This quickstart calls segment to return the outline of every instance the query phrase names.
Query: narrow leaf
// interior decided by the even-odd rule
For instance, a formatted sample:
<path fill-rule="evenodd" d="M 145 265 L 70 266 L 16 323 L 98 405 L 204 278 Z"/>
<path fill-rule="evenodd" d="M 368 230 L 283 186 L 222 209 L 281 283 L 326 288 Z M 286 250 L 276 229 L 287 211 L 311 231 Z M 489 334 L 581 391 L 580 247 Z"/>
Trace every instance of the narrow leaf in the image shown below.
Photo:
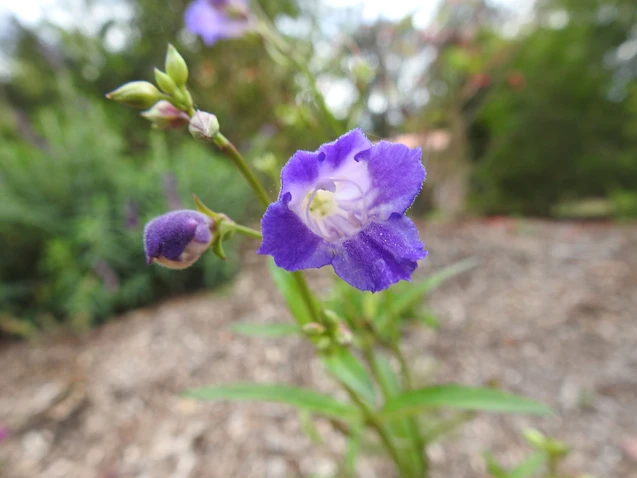
<path fill-rule="evenodd" d="M 393 301 L 387 314 L 391 318 L 398 317 L 403 313 L 408 310 L 421 300 L 423 295 L 433 290 L 449 279 L 473 268 L 479 263 L 475 258 L 468 258 L 438 271 L 419 282 L 413 282 Z"/>
<path fill-rule="evenodd" d="M 430 408 L 448 408 L 505 413 L 550 414 L 551 410 L 546 406 L 526 398 L 513 395 L 499 390 L 486 388 L 477 388 L 451 384 L 424 388 L 405 392 L 387 402 L 380 412 L 381 419 L 390 419 L 419 413 Z"/>
<path fill-rule="evenodd" d="M 413 470 L 417 470 L 416 475 L 421 477 L 424 473 L 422 456 L 423 450 L 423 444 L 417 424 L 416 420 L 412 417 L 405 417 L 394 420 L 387 424 L 387 430 L 397 445 L 397 451 L 402 458 Z M 400 394 L 401 390 L 399 379 L 392 369 L 391 365 L 387 357 L 381 353 L 375 353 L 373 359 L 376 365 L 376 372 L 379 380 L 382 384 L 382 388 L 386 395 L 386 398 L 392 398 Z"/>
<path fill-rule="evenodd" d="M 291 324 L 284 324 L 280 323 L 270 324 L 262 324 L 243 322 L 239 322 L 231 325 L 230 327 L 233 332 L 240 334 L 249 336 L 272 337 L 277 337 L 296 334 L 300 332 L 300 330 L 298 326 Z"/>
<path fill-rule="evenodd" d="M 373 383 L 366 369 L 356 357 L 347 349 L 342 348 L 323 358 L 324 364 L 328 372 L 353 390 L 365 400 L 371 404 L 375 404 L 375 393 Z"/>
<path fill-rule="evenodd" d="M 362 431 L 364 427 L 362 422 L 357 422 L 352 426 L 351 434 L 347 442 L 347 448 L 344 465 L 344 472 L 347 477 L 356 478 L 356 463 L 360 448 Z"/>
<path fill-rule="evenodd" d="M 304 325 L 310 322 L 312 316 L 302 299 L 295 281 L 292 274 L 276 266 L 271 257 L 268 261 L 268 267 L 275 284 L 283 296 L 291 313 L 300 325 Z"/>
<path fill-rule="evenodd" d="M 284 403 L 308 411 L 343 419 L 354 418 L 358 417 L 358 411 L 354 406 L 337 400 L 329 396 L 310 390 L 290 386 L 267 384 L 251 384 L 236 384 L 206 387 L 187 391 L 184 396 L 202 400 L 249 400 Z"/>
<path fill-rule="evenodd" d="M 538 470 L 544 466 L 546 458 L 544 454 L 540 452 L 535 452 L 528 456 L 522 463 L 506 474 L 506 478 L 529 478 L 535 474 Z"/>
<path fill-rule="evenodd" d="M 490 453 L 486 452 L 484 454 L 484 458 L 487 466 L 487 470 L 490 475 L 494 478 L 507 478 L 506 472 L 497 462 L 493 456 Z"/>

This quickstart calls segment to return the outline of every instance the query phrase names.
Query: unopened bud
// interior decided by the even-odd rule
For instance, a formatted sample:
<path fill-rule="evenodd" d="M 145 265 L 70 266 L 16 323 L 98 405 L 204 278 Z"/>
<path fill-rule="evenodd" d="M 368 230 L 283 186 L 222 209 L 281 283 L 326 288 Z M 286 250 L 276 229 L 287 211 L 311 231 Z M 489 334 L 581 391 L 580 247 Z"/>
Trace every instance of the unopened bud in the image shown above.
<path fill-rule="evenodd" d="M 133 81 L 123 85 L 106 95 L 107 98 L 130 107 L 141 109 L 146 109 L 151 107 L 162 98 L 160 91 L 151 83 L 144 81 Z"/>
<path fill-rule="evenodd" d="M 155 67 L 154 72 L 156 82 L 159 89 L 168 94 L 173 95 L 177 92 L 177 86 L 173 79 L 168 75 Z"/>
<path fill-rule="evenodd" d="M 167 100 L 161 100 L 155 104 L 152 108 L 142 113 L 141 116 L 152 122 L 154 128 L 161 129 L 177 129 L 188 125 L 190 120 L 189 116 L 184 112 L 178 109 Z"/>
<path fill-rule="evenodd" d="M 169 43 L 165 63 L 165 69 L 168 76 L 174 81 L 177 86 L 181 86 L 185 85 L 188 79 L 188 68 L 186 62 L 176 49 Z"/>
<path fill-rule="evenodd" d="M 528 429 L 523 432 L 524 436 L 529 443 L 533 446 L 539 449 L 544 449 L 547 439 L 542 433 L 537 430 L 533 429 Z"/>
<path fill-rule="evenodd" d="M 333 311 L 329 309 L 325 309 L 323 312 L 326 320 L 330 327 L 330 328 L 334 327 L 338 327 L 341 321 L 340 317 Z"/>
<path fill-rule="evenodd" d="M 194 210 L 179 210 L 164 214 L 147 223 L 144 229 L 144 245 L 146 257 L 149 264 L 154 262 L 171 269 L 183 269 L 188 267 L 198 260 L 203 253 L 209 248 L 213 240 L 214 221 L 206 215 Z"/>
<path fill-rule="evenodd" d="M 201 111 L 196 111 L 190 120 L 189 131 L 195 140 L 207 142 L 214 138 L 219 132 L 219 124 L 215 115 Z"/>
<path fill-rule="evenodd" d="M 353 335 L 349 328 L 342 323 L 340 323 L 335 334 L 335 338 L 337 342 L 341 345 L 346 346 L 351 344 L 353 340 Z"/>
<path fill-rule="evenodd" d="M 308 336 L 312 337 L 316 337 L 320 336 L 324 334 L 326 330 L 324 326 L 318 323 L 313 322 L 305 325 L 302 330 Z"/>

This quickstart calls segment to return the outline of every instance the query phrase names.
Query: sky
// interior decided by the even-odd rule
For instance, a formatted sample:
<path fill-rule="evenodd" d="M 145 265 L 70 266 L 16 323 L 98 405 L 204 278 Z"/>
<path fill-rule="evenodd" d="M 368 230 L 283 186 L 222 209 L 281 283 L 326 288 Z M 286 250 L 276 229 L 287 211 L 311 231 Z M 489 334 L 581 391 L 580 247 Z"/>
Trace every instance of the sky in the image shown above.
<path fill-rule="evenodd" d="M 86 34 L 94 34 L 107 17 L 125 24 L 131 13 L 124 5 L 114 8 L 111 2 L 98 2 L 88 9 L 85 0 L 0 0 L 0 35 L 2 34 L 3 26 L 12 14 L 23 24 L 29 26 L 36 25 L 45 19 L 63 28 L 77 28 Z M 399 20 L 410 14 L 414 15 L 414 23 L 417 28 L 424 29 L 430 24 L 441 0 L 361 0 L 321 0 L 330 7 L 361 7 L 363 21 L 372 22 L 380 18 L 391 20 Z M 488 0 L 491 4 L 503 7 L 513 12 L 518 21 L 523 22 L 528 16 L 535 0 Z M 125 35 L 114 28 L 110 32 L 112 38 L 106 38 L 107 43 L 117 50 L 125 45 Z M 0 50 L 0 76 L 8 71 L 9 67 L 6 56 Z"/>
<path fill-rule="evenodd" d="M 322 0 L 327 4 L 334 7 L 347 7 L 363 5 L 363 16 L 365 20 L 372 21 L 380 17 L 394 20 L 398 20 L 409 14 L 414 13 L 414 20 L 417 27 L 424 27 L 429 24 L 437 7 L 441 0 L 393 0 L 389 3 L 385 0 Z M 45 17 L 64 25 L 78 20 L 72 16 L 73 8 L 63 8 L 64 4 L 81 5 L 84 0 L 0 0 L 0 17 L 6 17 L 12 13 L 24 23 L 30 25 L 35 24 Z M 504 6 L 523 14 L 530 10 L 533 0 L 491 0 L 492 4 Z"/>

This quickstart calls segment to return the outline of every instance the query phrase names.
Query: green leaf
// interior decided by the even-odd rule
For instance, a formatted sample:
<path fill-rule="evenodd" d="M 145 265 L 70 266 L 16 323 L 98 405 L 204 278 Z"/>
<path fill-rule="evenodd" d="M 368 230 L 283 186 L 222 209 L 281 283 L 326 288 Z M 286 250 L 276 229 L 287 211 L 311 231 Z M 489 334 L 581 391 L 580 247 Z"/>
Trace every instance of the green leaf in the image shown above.
<path fill-rule="evenodd" d="M 298 334 L 300 331 L 299 327 L 293 324 L 285 324 L 281 323 L 269 324 L 263 324 L 243 322 L 239 322 L 231 325 L 230 328 L 233 332 L 240 334 L 249 336 L 272 337 L 277 337 Z"/>
<path fill-rule="evenodd" d="M 357 393 L 365 400 L 371 404 L 375 404 L 375 393 L 373 383 L 366 369 L 356 357 L 347 349 L 343 348 L 339 348 L 323 358 L 323 361 L 327 371 Z"/>
<path fill-rule="evenodd" d="M 519 465 L 505 475 L 505 478 L 528 478 L 534 475 L 538 470 L 544 466 L 546 459 L 545 455 L 539 452 L 535 452 L 530 455 Z"/>
<path fill-rule="evenodd" d="M 268 267 L 275 284 L 283 296 L 291 313 L 300 325 L 304 325 L 310 322 L 312 315 L 305 304 L 295 281 L 291 273 L 284 270 L 276 266 L 273 260 L 269 258 L 268 263 Z"/>
<path fill-rule="evenodd" d="M 387 316 L 391 318 L 399 317 L 421 300 L 422 296 L 438 287 L 443 283 L 449 279 L 473 268 L 479 263 L 475 258 L 468 258 L 438 271 L 424 279 L 418 282 L 413 282 L 397 297 L 391 303 Z"/>
<path fill-rule="evenodd" d="M 358 411 L 354 406 L 337 400 L 329 396 L 310 390 L 284 385 L 262 384 L 251 384 L 247 383 L 205 387 L 186 391 L 184 396 L 202 400 L 249 400 L 284 403 L 304 410 L 342 419 L 358 418 Z"/>
<path fill-rule="evenodd" d="M 499 390 L 486 388 L 477 388 L 451 384 L 423 388 L 405 392 L 387 402 L 380 412 L 380 417 L 385 420 L 419 413 L 430 408 L 449 408 L 507 413 L 550 414 L 551 410 L 546 406 L 526 398 L 513 395 Z"/>
<path fill-rule="evenodd" d="M 421 458 L 423 451 L 423 443 L 417 423 L 413 417 L 404 417 L 399 419 L 393 420 L 387 425 L 387 429 L 394 442 L 402 446 L 398 446 L 398 453 L 406 464 L 413 470 L 417 470 L 415 476 L 422 476 L 424 472 L 422 468 L 423 462 Z M 381 383 L 382 388 L 387 397 L 392 398 L 400 394 L 401 390 L 399 379 L 392 369 L 391 365 L 387 357 L 382 353 L 379 352 L 374 354 L 373 358 L 376 368 L 376 372 L 378 379 Z"/>
<path fill-rule="evenodd" d="M 483 455 L 487 466 L 487 470 L 490 475 L 494 478 L 507 478 L 507 474 L 505 470 L 499 465 L 493 456 L 490 453 L 486 452 Z"/>
<path fill-rule="evenodd" d="M 344 472 L 346 477 L 356 478 L 356 465 L 361 443 L 361 438 L 364 427 L 363 422 L 356 422 L 352 427 L 350 436 L 347 441 L 347 449 L 344 464 Z"/>
<path fill-rule="evenodd" d="M 299 410 L 299 419 L 302 429 L 311 441 L 314 446 L 320 446 L 324 444 L 323 440 L 320 433 L 314 423 L 313 418 L 311 412 L 304 410 Z"/>

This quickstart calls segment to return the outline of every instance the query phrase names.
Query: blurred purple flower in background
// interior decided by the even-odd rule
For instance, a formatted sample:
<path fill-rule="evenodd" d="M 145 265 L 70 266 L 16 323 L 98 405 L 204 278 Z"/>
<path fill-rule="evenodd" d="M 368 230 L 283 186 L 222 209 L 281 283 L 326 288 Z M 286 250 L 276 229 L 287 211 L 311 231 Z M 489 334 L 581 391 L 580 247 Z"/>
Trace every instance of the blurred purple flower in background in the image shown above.
<path fill-rule="evenodd" d="M 143 237 L 146 256 L 149 264 L 154 262 L 172 269 L 183 269 L 193 264 L 209 247 L 213 238 L 212 232 L 214 227 L 212 219 L 204 214 L 193 210 L 179 210 L 167 213 L 152 220 L 146 224 Z"/>
<path fill-rule="evenodd" d="M 187 29 L 200 36 L 206 45 L 211 45 L 221 39 L 240 37 L 254 26 L 249 13 L 247 0 L 194 0 L 185 11 L 185 21 Z"/>
<path fill-rule="evenodd" d="M 404 214 L 420 191 L 425 175 L 420 149 L 410 149 L 404 145 L 382 141 L 374 145 L 357 129 L 342 136 L 334 142 L 322 145 L 316 152 L 299 151 L 288 161 L 281 173 L 282 184 L 278 202 L 270 205 L 262 220 L 263 241 L 259 253 L 272 255 L 277 265 L 289 271 L 332 265 L 337 275 L 356 288 L 373 292 L 385 289 L 399 280 L 409 280 L 419 261 L 425 257 L 426 253 L 415 226 Z"/>

